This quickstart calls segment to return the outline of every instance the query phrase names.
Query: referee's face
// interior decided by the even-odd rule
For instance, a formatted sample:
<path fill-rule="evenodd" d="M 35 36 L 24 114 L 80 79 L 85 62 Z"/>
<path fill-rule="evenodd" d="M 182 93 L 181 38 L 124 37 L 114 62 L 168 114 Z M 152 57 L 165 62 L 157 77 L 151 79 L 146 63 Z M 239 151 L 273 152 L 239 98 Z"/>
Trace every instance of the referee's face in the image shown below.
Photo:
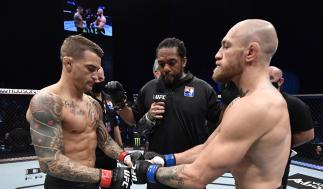
<path fill-rule="evenodd" d="M 167 85 L 173 83 L 181 78 L 183 74 L 185 66 L 186 66 L 186 57 L 183 58 L 178 55 L 178 52 L 177 47 L 173 47 L 169 48 L 162 48 L 158 50 L 157 56 L 157 60 L 160 67 L 160 71 Z"/>

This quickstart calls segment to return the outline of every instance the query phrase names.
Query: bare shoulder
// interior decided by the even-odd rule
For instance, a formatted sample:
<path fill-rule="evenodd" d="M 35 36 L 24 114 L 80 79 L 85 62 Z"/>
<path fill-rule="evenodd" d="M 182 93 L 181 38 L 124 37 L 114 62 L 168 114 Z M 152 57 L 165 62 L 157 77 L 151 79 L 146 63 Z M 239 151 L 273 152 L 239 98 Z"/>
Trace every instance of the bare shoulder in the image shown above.
<path fill-rule="evenodd" d="M 84 93 L 86 100 L 87 98 L 87 102 L 93 107 L 94 107 L 95 110 L 94 110 L 97 114 L 98 115 L 97 119 L 100 120 L 102 120 L 103 112 L 103 110 L 100 103 L 95 99 L 89 95 L 85 94 Z"/>
<path fill-rule="evenodd" d="M 285 102 L 282 96 L 278 90 L 274 89 L 273 90 L 269 89 L 263 89 L 265 90 L 260 90 L 253 93 L 242 98 L 240 98 L 235 107 L 236 108 L 241 109 L 239 108 L 245 109 L 246 113 L 251 112 L 251 113 L 256 115 L 260 115 L 264 113 L 267 114 L 269 110 L 273 108 L 277 108 L 280 106 L 284 105 Z"/>
<path fill-rule="evenodd" d="M 221 126 L 227 129 L 235 131 L 241 131 L 241 133 L 249 133 L 253 131 L 257 133 L 257 135 L 262 134 L 266 132 L 271 129 L 270 127 L 272 122 L 279 116 L 279 109 L 282 105 L 282 100 L 279 95 L 279 93 L 270 94 L 260 92 L 262 93 L 257 93 L 245 96 L 241 98 L 238 98 L 231 103 L 228 108 L 223 117 L 221 124 Z"/>
<path fill-rule="evenodd" d="M 242 115 L 246 118 L 245 116 L 250 117 L 254 117 L 255 115 L 259 115 L 258 116 L 266 112 L 267 106 L 266 108 L 267 104 L 266 100 L 263 99 L 253 95 L 248 95 L 250 96 L 246 96 L 239 98 L 237 98 L 229 104 L 227 114 L 226 112 L 227 116 L 233 117 L 231 116 Z"/>
<path fill-rule="evenodd" d="M 42 90 L 36 94 L 31 100 L 28 112 L 32 115 L 30 116 L 34 116 L 37 114 L 43 114 L 47 113 L 51 114 L 57 118 L 57 119 L 61 119 L 61 114 L 63 106 L 63 103 L 61 98 L 57 95 L 48 91 L 49 90 Z"/>
<path fill-rule="evenodd" d="M 86 94 L 84 94 L 86 99 L 87 99 L 89 103 L 93 104 L 95 107 L 95 108 L 100 110 L 101 108 L 101 107 L 100 103 L 91 96 Z"/>
<path fill-rule="evenodd" d="M 270 113 L 280 112 L 279 111 L 287 109 L 287 105 L 286 102 L 283 97 L 279 91 L 275 89 L 272 90 L 268 89 L 270 90 L 266 90 L 260 91 L 256 93 L 251 97 L 250 96 L 250 100 L 254 102 L 256 106 L 257 106 L 264 111 L 267 115 L 270 111 Z"/>

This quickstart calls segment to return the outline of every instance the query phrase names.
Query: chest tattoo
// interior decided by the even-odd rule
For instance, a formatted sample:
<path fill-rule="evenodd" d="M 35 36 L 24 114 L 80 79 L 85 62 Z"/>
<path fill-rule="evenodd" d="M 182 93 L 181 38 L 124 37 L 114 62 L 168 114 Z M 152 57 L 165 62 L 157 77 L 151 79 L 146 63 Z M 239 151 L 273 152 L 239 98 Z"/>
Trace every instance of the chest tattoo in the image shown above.
<path fill-rule="evenodd" d="M 65 100 L 64 103 L 64 108 L 66 108 L 69 112 L 75 116 L 79 116 L 86 117 L 90 122 L 89 126 L 92 127 L 95 125 L 96 119 L 96 112 L 94 104 L 90 101 L 86 102 L 85 106 L 81 107 L 78 103 L 77 105 L 74 101 L 69 101 Z"/>

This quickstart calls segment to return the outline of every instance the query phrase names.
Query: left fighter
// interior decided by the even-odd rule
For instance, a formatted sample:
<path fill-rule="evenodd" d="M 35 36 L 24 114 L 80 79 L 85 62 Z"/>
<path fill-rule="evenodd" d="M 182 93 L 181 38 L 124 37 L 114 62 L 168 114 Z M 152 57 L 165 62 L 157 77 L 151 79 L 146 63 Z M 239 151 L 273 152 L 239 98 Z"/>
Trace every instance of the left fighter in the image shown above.
<path fill-rule="evenodd" d="M 101 187 L 129 188 L 131 183 L 130 178 L 130 167 L 132 166 L 131 155 L 121 149 L 109 135 L 102 121 L 102 111 L 98 102 L 84 93 L 90 91 L 97 77 L 97 72 L 101 65 L 101 58 L 104 52 L 98 45 L 86 38 L 80 35 L 75 35 L 66 38 L 61 46 L 60 55 L 62 66 L 62 70 L 60 80 L 56 83 L 42 89 L 32 98 L 26 115 L 27 119 L 30 123 L 30 130 L 33 144 L 39 161 L 40 169 L 47 174 L 44 185 L 45 189 L 83 188 L 92 189 Z M 94 168 L 96 158 L 95 155 L 95 150 L 98 145 L 105 154 L 112 158 L 117 159 L 129 166 L 127 167 L 118 167 L 113 170 L 104 170 Z"/>

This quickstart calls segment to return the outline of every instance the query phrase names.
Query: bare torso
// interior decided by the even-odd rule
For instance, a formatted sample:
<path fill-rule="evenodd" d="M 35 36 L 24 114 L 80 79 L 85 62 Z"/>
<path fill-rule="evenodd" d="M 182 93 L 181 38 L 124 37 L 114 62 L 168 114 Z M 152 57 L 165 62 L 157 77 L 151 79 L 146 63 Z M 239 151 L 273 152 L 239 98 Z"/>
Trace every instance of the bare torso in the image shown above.
<path fill-rule="evenodd" d="M 63 121 L 62 126 L 63 132 L 64 150 L 63 154 L 72 159 L 81 162 L 81 164 L 91 167 L 93 167 L 95 163 L 95 151 L 97 144 L 97 138 L 95 124 L 95 120 L 99 117 L 89 97 L 85 96 L 83 102 L 76 103 L 70 100 L 63 100 L 64 105 L 63 110 Z"/>
<path fill-rule="evenodd" d="M 204 144 L 187 151 L 175 155 L 180 165 L 169 168 L 162 168 L 158 169 L 157 176 L 158 182 L 179 188 L 202 188 L 215 179 L 227 172 L 231 172 L 236 182 L 236 187 L 240 189 L 275 189 L 280 187 L 284 171 L 288 158 L 290 149 L 291 137 L 289 118 L 286 102 L 278 91 L 269 82 L 261 85 L 243 97 L 235 99 L 227 108 L 219 125 Z"/>
<path fill-rule="evenodd" d="M 57 96 L 61 100 L 63 105 L 62 110 L 62 123 L 63 145 L 64 143 L 62 153 L 66 156 L 72 160 L 76 161 L 88 167 L 94 167 L 96 158 L 95 155 L 95 150 L 97 146 L 96 124 L 99 119 L 99 114 L 94 104 L 95 100 L 88 96 L 84 94 L 82 100 L 78 101 L 72 100 L 60 93 L 60 92 L 54 85 L 42 90 Z"/>
<path fill-rule="evenodd" d="M 286 165 L 290 148 L 290 135 L 289 118 L 285 102 L 279 93 L 274 92 L 274 94 L 261 91 L 262 92 L 256 92 L 249 97 L 244 97 L 240 100 L 259 100 L 267 103 L 266 118 L 263 120 L 259 120 L 259 126 L 268 129 L 249 149 L 244 157 L 235 167 L 230 170 L 235 179 L 238 188 L 253 189 L 273 189 L 279 187 L 283 174 L 285 166 Z"/>

